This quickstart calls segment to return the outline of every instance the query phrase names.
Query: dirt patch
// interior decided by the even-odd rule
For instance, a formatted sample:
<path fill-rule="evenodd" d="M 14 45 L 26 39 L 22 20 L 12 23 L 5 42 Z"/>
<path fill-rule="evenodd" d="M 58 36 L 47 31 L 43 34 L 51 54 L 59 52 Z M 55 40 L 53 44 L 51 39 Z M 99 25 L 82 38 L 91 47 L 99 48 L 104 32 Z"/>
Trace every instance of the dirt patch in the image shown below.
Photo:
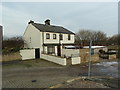
<path fill-rule="evenodd" d="M 81 79 L 79 80 L 73 81 L 72 83 L 68 83 L 60 87 L 61 88 L 108 88 L 108 87 L 103 85 L 103 84 L 92 81 Z"/>
<path fill-rule="evenodd" d="M 92 78 L 91 80 L 96 82 L 101 83 L 106 86 L 114 89 L 118 89 L 118 85 L 119 87 L 118 82 L 119 79 L 117 78 Z"/>

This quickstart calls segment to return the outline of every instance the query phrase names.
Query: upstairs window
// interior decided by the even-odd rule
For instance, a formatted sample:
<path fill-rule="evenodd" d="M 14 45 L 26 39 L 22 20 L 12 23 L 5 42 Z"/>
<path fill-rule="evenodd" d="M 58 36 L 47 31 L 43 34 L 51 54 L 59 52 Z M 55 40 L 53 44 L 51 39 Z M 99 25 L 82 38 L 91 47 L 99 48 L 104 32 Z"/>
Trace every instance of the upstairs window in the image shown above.
<path fill-rule="evenodd" d="M 71 38 L 69 33 L 68 36 L 68 40 L 72 39 Z"/>
<path fill-rule="evenodd" d="M 60 36 L 60 40 L 63 40 L 63 35 L 62 34 L 58 35 Z"/>
<path fill-rule="evenodd" d="M 50 39 L 50 34 L 48 32 L 46 35 L 46 39 Z"/>
<path fill-rule="evenodd" d="M 56 34 L 53 34 L 53 39 L 56 39 Z"/>

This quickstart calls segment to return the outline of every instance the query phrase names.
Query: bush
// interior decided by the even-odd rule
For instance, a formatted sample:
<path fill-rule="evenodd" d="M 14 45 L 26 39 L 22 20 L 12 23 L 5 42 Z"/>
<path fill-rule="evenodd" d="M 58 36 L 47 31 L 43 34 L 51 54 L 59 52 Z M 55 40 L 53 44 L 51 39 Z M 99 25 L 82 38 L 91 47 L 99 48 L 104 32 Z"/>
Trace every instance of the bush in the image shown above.
<path fill-rule="evenodd" d="M 3 54 L 7 54 L 12 52 L 16 52 L 20 50 L 22 47 L 23 49 L 24 43 L 24 39 L 23 41 L 22 37 L 18 36 L 20 37 L 14 37 L 3 40 L 3 44 L 2 42 L 3 46 L 2 44 Z"/>

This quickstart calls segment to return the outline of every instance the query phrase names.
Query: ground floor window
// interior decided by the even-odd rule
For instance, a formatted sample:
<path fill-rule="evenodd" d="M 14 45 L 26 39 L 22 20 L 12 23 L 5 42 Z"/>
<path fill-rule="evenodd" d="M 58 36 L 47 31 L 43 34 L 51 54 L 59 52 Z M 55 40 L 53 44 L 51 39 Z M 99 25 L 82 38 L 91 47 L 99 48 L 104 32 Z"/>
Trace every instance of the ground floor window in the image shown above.
<path fill-rule="evenodd" d="M 48 46 L 47 50 L 48 52 L 48 54 L 54 54 L 55 52 L 55 46 Z"/>

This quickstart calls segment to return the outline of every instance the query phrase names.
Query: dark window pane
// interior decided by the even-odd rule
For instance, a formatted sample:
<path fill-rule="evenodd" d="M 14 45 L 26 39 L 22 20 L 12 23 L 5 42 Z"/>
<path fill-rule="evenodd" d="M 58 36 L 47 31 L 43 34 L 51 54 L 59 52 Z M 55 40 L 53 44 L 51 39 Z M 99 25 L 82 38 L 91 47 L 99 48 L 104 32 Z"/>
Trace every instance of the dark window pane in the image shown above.
<path fill-rule="evenodd" d="M 48 46 L 47 51 L 48 49 L 48 54 L 54 54 L 55 52 L 55 47 L 53 46 Z"/>
<path fill-rule="evenodd" d="M 68 40 L 72 39 L 70 38 L 70 34 L 68 34 Z"/>
<path fill-rule="evenodd" d="M 50 39 L 50 34 L 48 32 L 46 35 L 46 39 Z"/>
<path fill-rule="evenodd" d="M 64 35 L 60 34 L 60 40 L 63 40 L 63 36 Z"/>
<path fill-rule="evenodd" d="M 53 39 L 56 39 L 56 34 L 53 34 Z"/>

